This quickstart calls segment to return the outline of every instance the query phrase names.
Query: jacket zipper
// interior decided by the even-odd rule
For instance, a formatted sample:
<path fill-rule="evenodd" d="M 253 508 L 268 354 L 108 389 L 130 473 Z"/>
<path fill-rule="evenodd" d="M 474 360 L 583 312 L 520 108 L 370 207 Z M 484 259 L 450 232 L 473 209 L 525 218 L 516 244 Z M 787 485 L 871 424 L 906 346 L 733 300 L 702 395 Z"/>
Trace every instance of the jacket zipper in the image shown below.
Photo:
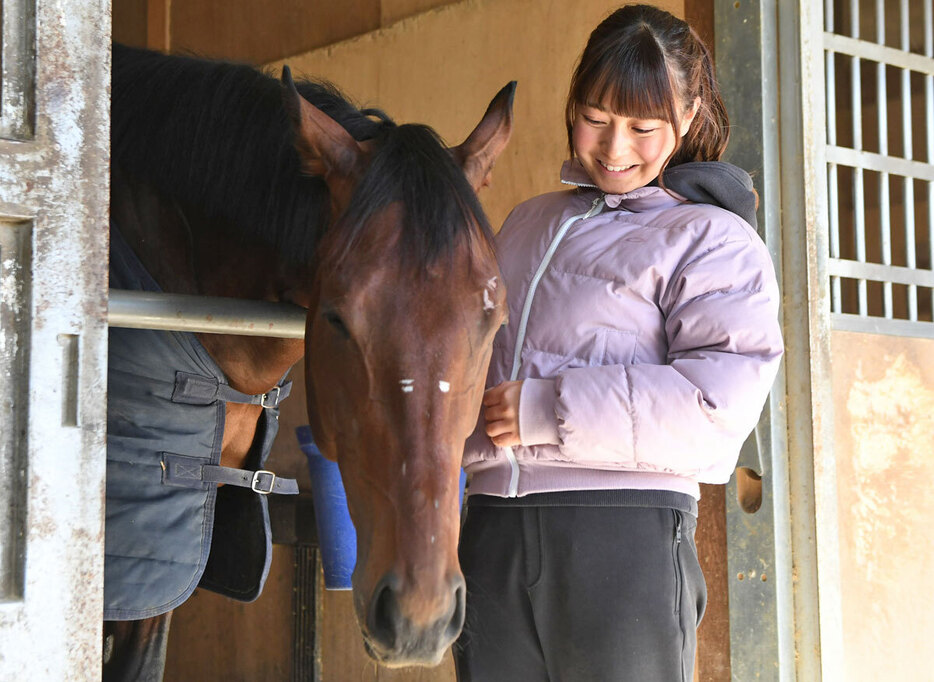
<path fill-rule="evenodd" d="M 565 221 L 558 230 L 545 253 L 541 262 L 534 275 L 529 287 L 520 318 L 512 367 L 510 374 L 510 381 L 516 381 L 520 369 L 521 353 L 533 298 L 538 285 L 557 249 L 571 225 L 580 220 L 584 220 L 599 214 L 605 205 L 603 195 L 594 199 L 591 207 L 586 213 L 573 216 Z M 509 463 L 511 472 L 509 485 L 507 493 L 508 497 L 517 497 L 519 469 L 513 446 L 506 449 L 506 458 Z"/>
<path fill-rule="evenodd" d="M 683 579 L 683 573 L 682 564 L 680 560 L 680 546 L 682 539 L 682 524 L 683 518 L 682 513 L 678 510 L 673 510 L 676 522 L 675 535 L 673 546 L 673 553 L 675 577 L 675 603 L 674 614 L 680 614 L 681 610 L 681 598 Z"/>

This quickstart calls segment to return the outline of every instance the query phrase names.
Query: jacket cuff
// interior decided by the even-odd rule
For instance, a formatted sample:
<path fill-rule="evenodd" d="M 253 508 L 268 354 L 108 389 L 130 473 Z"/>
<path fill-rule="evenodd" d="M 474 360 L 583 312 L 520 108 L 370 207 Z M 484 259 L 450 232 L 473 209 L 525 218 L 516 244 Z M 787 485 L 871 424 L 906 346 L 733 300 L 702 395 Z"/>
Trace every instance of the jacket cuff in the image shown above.
<path fill-rule="evenodd" d="M 557 418 L 555 409 L 556 405 L 556 394 L 555 381 L 551 379 L 537 379 L 525 378 L 521 388 L 519 407 L 519 434 L 522 445 L 559 444 Z"/>

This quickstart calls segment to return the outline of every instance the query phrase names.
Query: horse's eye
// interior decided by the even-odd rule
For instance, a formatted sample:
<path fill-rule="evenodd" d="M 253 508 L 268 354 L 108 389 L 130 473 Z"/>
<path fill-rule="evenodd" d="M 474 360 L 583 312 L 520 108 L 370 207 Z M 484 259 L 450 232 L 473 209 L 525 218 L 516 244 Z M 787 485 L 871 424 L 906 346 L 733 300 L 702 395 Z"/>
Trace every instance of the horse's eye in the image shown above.
<path fill-rule="evenodd" d="M 346 339 L 350 338 L 350 334 L 348 329 L 341 318 L 336 312 L 330 310 L 323 313 L 324 318 L 340 335 Z"/>

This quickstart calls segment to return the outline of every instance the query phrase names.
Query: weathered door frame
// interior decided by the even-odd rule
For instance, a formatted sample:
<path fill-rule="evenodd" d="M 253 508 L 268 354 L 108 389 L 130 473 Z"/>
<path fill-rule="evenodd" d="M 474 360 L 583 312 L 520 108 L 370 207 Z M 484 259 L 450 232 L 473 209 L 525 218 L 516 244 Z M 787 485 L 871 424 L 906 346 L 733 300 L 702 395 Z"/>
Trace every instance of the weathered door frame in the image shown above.
<path fill-rule="evenodd" d="M 3 0 L 0 108 L 0 490 L 0 679 L 99 679 L 101 663 L 105 441 L 106 432 L 107 270 L 109 159 L 110 4 L 108 0 Z"/>
<path fill-rule="evenodd" d="M 830 324 L 826 179 L 822 4 L 807 0 L 761 0 L 749 1 L 715 0 L 716 61 L 732 125 L 731 160 L 753 172 L 760 195 L 760 230 L 771 251 L 783 292 L 782 318 L 786 348 L 785 359 L 758 431 L 764 459 L 763 504 L 755 514 L 745 514 L 736 503 L 728 504 L 727 518 L 732 676 L 737 680 L 818 680 L 843 671 L 835 461 L 832 442 L 833 410 L 830 388 Z"/>

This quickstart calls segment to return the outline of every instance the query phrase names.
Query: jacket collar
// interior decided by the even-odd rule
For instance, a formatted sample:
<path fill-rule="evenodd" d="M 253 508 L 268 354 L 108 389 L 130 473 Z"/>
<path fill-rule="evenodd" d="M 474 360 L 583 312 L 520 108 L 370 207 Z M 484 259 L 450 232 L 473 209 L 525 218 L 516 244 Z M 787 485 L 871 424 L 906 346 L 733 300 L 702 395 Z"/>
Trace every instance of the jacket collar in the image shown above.
<path fill-rule="evenodd" d="M 604 198 L 606 205 L 612 208 L 620 208 L 633 212 L 642 212 L 662 209 L 678 205 L 687 201 L 683 196 L 656 186 L 646 186 L 624 194 L 605 194 Z M 594 183 L 578 159 L 574 158 L 563 163 L 561 170 L 560 178 L 562 183 L 584 188 L 601 191 Z"/>

